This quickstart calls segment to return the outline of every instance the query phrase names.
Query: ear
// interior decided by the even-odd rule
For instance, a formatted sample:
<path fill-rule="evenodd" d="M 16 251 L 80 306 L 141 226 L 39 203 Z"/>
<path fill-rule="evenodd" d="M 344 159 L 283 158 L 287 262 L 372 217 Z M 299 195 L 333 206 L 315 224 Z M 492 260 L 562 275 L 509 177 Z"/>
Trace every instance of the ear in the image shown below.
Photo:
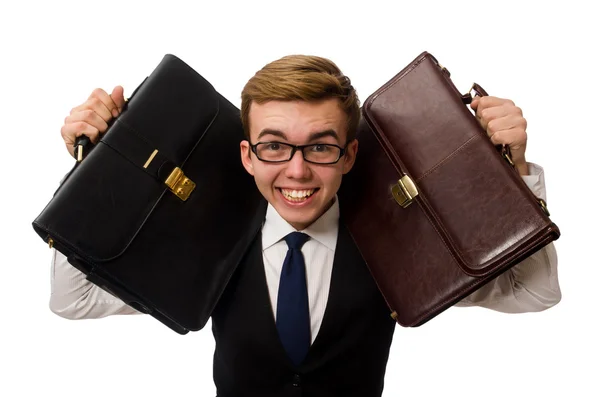
<path fill-rule="evenodd" d="M 355 162 L 358 149 L 358 140 L 354 138 L 346 147 L 345 154 L 343 160 L 344 161 L 343 166 L 343 174 L 348 173 L 352 168 Z"/>
<path fill-rule="evenodd" d="M 251 156 L 251 151 L 249 143 L 247 140 L 244 140 L 240 142 L 240 150 L 241 160 L 243 165 L 246 170 L 250 175 L 254 176 L 254 172 L 253 167 Z"/>

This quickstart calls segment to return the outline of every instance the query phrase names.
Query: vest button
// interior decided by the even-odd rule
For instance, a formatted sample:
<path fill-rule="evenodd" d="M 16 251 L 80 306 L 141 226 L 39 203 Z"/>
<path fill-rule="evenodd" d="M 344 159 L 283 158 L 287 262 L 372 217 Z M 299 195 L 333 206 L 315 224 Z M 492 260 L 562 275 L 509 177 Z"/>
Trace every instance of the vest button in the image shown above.
<path fill-rule="evenodd" d="M 294 387 L 299 387 L 301 382 L 301 378 L 299 374 L 295 374 L 293 377 L 293 383 L 292 383 Z"/>

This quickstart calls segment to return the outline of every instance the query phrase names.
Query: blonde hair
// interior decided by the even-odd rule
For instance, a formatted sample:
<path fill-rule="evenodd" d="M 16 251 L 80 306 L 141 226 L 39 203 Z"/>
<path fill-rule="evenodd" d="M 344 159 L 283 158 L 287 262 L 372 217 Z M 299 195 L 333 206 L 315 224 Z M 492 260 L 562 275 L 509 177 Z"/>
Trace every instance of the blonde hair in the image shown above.
<path fill-rule="evenodd" d="M 241 117 L 246 137 L 249 141 L 250 134 L 249 117 L 250 108 L 252 101 L 260 104 L 273 100 L 286 101 L 298 100 L 307 101 L 317 101 L 332 98 L 338 98 L 342 109 L 347 116 L 347 142 L 354 140 L 360 117 L 359 100 L 349 78 L 345 76 L 335 64 L 328 59 L 316 56 L 298 55 L 290 55 L 269 63 L 256 73 L 247 83 L 242 92 Z"/>

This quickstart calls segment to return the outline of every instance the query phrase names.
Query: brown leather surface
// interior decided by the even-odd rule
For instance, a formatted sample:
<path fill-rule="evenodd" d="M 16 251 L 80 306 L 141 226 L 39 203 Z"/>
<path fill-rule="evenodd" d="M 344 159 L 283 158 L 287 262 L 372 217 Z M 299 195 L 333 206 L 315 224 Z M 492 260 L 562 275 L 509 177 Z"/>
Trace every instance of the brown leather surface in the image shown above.
<path fill-rule="evenodd" d="M 463 102 L 463 97 L 431 54 L 424 53 L 368 98 L 365 103 L 358 135 L 360 151 L 354 169 L 345 177 L 340 194 L 340 201 L 347 226 L 391 309 L 398 313 L 397 322 L 404 326 L 417 326 L 430 319 L 537 250 L 559 237 L 559 230 L 543 212 L 538 202 L 516 171 L 504 160 Z M 408 208 L 399 207 L 391 193 L 391 187 L 405 174 L 411 176 L 420 193 Z"/>

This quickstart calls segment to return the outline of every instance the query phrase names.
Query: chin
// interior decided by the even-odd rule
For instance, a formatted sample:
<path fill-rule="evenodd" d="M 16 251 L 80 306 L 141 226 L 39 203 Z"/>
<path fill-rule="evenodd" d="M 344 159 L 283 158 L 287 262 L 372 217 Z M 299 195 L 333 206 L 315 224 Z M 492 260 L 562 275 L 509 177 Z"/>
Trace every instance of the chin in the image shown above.
<path fill-rule="evenodd" d="M 318 219 L 318 216 L 312 213 L 310 214 L 306 214 L 290 213 L 290 211 L 281 211 L 280 214 L 284 220 L 297 229 L 300 230 L 304 229 Z"/>

